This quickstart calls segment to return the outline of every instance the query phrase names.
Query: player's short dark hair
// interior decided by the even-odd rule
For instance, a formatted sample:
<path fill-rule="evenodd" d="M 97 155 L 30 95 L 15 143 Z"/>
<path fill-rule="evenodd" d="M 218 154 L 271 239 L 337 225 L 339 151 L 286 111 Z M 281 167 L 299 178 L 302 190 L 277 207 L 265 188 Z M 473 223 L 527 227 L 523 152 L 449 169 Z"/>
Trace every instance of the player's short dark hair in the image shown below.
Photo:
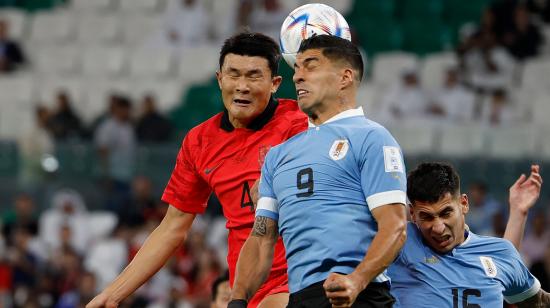
<path fill-rule="evenodd" d="M 229 280 L 229 273 L 230 272 L 226 271 L 221 275 L 213 282 L 212 287 L 211 293 L 212 295 L 212 301 L 213 303 L 216 299 L 218 294 L 218 286 L 222 283 Z"/>
<path fill-rule="evenodd" d="M 268 62 L 268 65 L 271 71 L 272 76 L 277 75 L 279 63 L 281 57 L 281 53 L 278 44 L 270 37 L 260 33 L 250 32 L 241 32 L 227 39 L 224 43 L 220 52 L 219 63 L 220 70 L 223 65 L 226 55 L 230 53 L 245 56 L 257 56 L 265 58 Z"/>
<path fill-rule="evenodd" d="M 315 35 L 301 42 L 298 54 L 310 49 L 321 49 L 324 56 L 331 60 L 343 60 L 349 63 L 352 67 L 352 68 L 358 72 L 358 81 L 362 80 L 364 64 L 362 56 L 357 46 L 348 40 L 336 36 L 328 35 Z"/>
<path fill-rule="evenodd" d="M 407 180 L 407 194 L 409 201 L 414 205 L 415 201 L 434 203 L 440 200 L 446 193 L 450 193 L 453 196 L 458 196 L 460 193 L 460 179 L 458 174 L 450 164 L 435 162 L 431 162 L 429 163 L 422 163 L 409 173 Z"/>

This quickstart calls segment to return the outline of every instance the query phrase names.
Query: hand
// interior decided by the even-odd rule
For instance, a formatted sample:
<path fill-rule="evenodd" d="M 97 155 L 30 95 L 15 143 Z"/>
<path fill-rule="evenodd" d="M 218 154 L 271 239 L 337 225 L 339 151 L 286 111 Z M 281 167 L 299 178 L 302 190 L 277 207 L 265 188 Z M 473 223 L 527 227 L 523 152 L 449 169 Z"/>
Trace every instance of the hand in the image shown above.
<path fill-rule="evenodd" d="M 253 186 L 251 187 L 250 192 L 251 201 L 253 202 L 254 206 L 254 211 L 256 210 L 258 199 L 259 201 L 259 180 L 260 179 L 256 180 Z"/>
<path fill-rule="evenodd" d="M 104 308 L 102 307 L 109 308 L 116 308 L 119 306 L 117 302 L 110 299 L 108 295 L 104 293 L 100 293 L 88 303 L 85 307 L 86 308 Z"/>
<path fill-rule="evenodd" d="M 535 204 L 539 197 L 543 180 L 539 173 L 539 165 L 531 165 L 531 175 L 527 178 L 523 173 L 519 178 L 509 189 L 509 198 L 510 210 L 519 212 L 521 214 L 526 215 L 531 207 Z"/>
<path fill-rule="evenodd" d="M 344 275 L 335 273 L 331 273 L 324 283 L 323 286 L 325 290 L 327 297 L 332 305 L 333 308 L 346 307 L 350 307 L 355 301 L 359 293 L 365 288 L 360 281 L 360 280 L 355 277 L 354 274 Z"/>

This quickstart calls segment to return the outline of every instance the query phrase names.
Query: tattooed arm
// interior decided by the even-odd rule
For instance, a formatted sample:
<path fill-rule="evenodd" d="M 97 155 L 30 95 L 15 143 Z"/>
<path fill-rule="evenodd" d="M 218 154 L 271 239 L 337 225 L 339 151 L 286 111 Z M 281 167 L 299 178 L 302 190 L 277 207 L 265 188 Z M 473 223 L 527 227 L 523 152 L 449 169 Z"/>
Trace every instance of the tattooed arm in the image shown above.
<path fill-rule="evenodd" d="M 249 237 L 246 241 L 241 250 L 237 264 L 236 275 L 231 297 L 233 300 L 238 299 L 249 300 L 260 287 L 267 277 L 270 271 L 273 260 L 274 248 L 278 238 L 278 226 L 275 220 L 265 217 L 256 217 L 253 229 Z"/>

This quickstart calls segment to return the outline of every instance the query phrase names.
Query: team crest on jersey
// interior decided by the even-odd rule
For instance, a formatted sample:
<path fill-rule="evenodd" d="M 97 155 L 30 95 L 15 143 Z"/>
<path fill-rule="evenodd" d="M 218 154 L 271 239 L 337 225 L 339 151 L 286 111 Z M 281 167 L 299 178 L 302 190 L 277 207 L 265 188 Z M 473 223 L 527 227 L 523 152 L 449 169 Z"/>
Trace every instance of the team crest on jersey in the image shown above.
<path fill-rule="evenodd" d="M 261 145 L 259 148 L 259 154 L 258 159 L 260 167 L 261 165 L 262 167 L 265 160 L 265 158 L 271 146 L 269 145 Z"/>
<path fill-rule="evenodd" d="M 482 265 L 487 276 L 492 278 L 496 277 L 497 273 L 497 268 L 492 258 L 491 257 L 481 256 L 479 257 Z"/>
<path fill-rule="evenodd" d="M 346 155 L 349 149 L 349 144 L 348 140 L 344 139 L 335 140 L 329 152 L 329 156 L 334 160 L 338 160 L 343 159 Z"/>

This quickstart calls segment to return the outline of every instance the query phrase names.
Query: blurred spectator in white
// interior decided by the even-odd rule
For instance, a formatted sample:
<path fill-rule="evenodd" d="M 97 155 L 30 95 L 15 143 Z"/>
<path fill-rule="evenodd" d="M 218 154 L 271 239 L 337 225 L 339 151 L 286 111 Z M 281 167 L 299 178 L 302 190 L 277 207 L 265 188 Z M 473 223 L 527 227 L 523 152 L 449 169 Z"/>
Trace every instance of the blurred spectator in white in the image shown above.
<path fill-rule="evenodd" d="M 546 228 L 547 218 L 545 213 L 542 211 L 534 215 L 530 230 L 527 233 L 525 237 L 521 243 L 521 248 L 520 250 L 525 261 L 528 265 L 532 264 L 536 262 L 543 261 L 547 249 L 550 245 L 550 230 Z"/>
<path fill-rule="evenodd" d="M 96 288 L 96 279 L 94 274 L 90 272 L 83 272 L 78 282 L 78 287 L 63 294 L 61 296 L 55 308 L 73 308 L 82 307 L 88 303 L 95 295 L 97 291 Z"/>
<path fill-rule="evenodd" d="M 494 236 L 498 230 L 494 230 L 494 222 L 498 220 L 501 213 L 502 205 L 495 199 L 489 195 L 487 187 L 483 182 L 476 182 L 470 185 L 468 193 L 469 201 L 469 212 L 466 219 L 466 223 L 475 234 Z"/>
<path fill-rule="evenodd" d="M 432 99 L 433 104 L 430 108 L 430 112 L 435 115 L 440 115 L 449 120 L 456 122 L 463 122 L 470 121 L 472 118 L 475 104 L 475 94 L 460 83 L 459 69 L 456 67 L 449 67 L 444 76 L 443 87 L 435 91 Z"/>
<path fill-rule="evenodd" d="M 156 102 L 155 98 L 152 94 L 148 94 L 143 97 L 142 104 L 142 113 L 136 124 L 136 131 L 137 137 L 140 142 L 164 142 L 169 141 L 172 136 L 172 124 L 167 118 L 159 113 L 156 108 Z"/>
<path fill-rule="evenodd" d="M 107 204 L 107 208 L 118 213 L 121 206 L 121 202 L 126 199 L 130 191 L 130 182 L 133 176 L 136 146 L 136 136 L 130 119 L 131 111 L 131 104 L 130 100 L 124 97 L 120 97 L 113 104 L 110 116 L 100 124 L 95 134 L 95 142 L 99 152 L 100 163 L 106 180 L 105 185 L 106 192 L 109 197 Z"/>
<path fill-rule="evenodd" d="M 169 47 L 177 49 L 189 47 L 194 47 L 206 43 L 209 37 L 209 16 L 204 6 L 203 0 L 170 0 L 164 13 L 162 28 L 155 34 L 150 43 L 152 46 Z"/>
<path fill-rule="evenodd" d="M 27 194 L 23 193 L 16 196 L 14 202 L 14 206 L 4 213 L 1 220 L 2 228 L 2 233 L 6 239 L 10 239 L 14 230 L 17 228 L 25 228 L 32 236 L 36 236 L 38 233 L 38 213 L 33 199 Z"/>
<path fill-rule="evenodd" d="M 251 31 L 263 33 L 278 41 L 281 26 L 288 13 L 284 6 L 280 2 L 279 0 L 273 0 L 251 1 L 249 0 L 244 3 L 248 2 L 252 7 L 248 18 Z"/>
<path fill-rule="evenodd" d="M 113 280 L 128 263 L 129 257 L 128 249 L 129 250 L 128 243 L 131 237 L 131 233 L 127 226 L 119 223 L 110 236 L 99 240 L 92 244 L 87 251 L 84 263 L 86 270 L 94 273 L 97 280 L 97 290 L 100 290 L 107 286 L 108 283 Z"/>
<path fill-rule="evenodd" d="M 492 9 L 486 9 L 483 14 L 481 24 L 477 30 L 458 47 L 458 52 L 461 65 L 465 75 L 465 81 L 477 91 L 481 93 L 490 93 L 496 89 L 507 88 L 512 85 L 514 74 L 515 62 L 511 55 L 501 46 L 497 42 L 497 35 L 495 32 L 495 17 Z"/>
<path fill-rule="evenodd" d="M 391 89 L 382 100 L 382 104 L 381 117 L 386 118 L 400 119 L 403 118 L 416 118 L 423 117 L 427 115 L 429 99 L 426 93 L 420 83 L 417 70 L 414 68 L 407 68 L 402 73 L 400 82 Z"/>
<path fill-rule="evenodd" d="M 538 53 L 539 48 L 543 42 L 543 38 L 538 27 L 531 21 L 529 12 L 525 6 L 519 5 L 514 9 L 513 29 L 504 33 L 503 36 L 503 41 L 504 45 L 510 53 L 512 55 L 519 61 L 523 61 L 529 58 L 535 57 Z"/>
<path fill-rule="evenodd" d="M 506 90 L 502 89 L 497 89 L 489 96 L 482 102 L 481 111 L 481 122 L 487 125 L 494 126 L 513 123 L 517 122 L 519 118 L 518 112 L 512 102 L 510 101 Z"/>
<path fill-rule="evenodd" d="M 228 272 L 227 271 L 216 279 L 212 285 L 212 300 L 210 308 L 226 308 L 228 303 L 230 300 L 231 291 L 230 289 Z"/>
<path fill-rule="evenodd" d="M 24 53 L 18 42 L 14 41 L 9 38 L 9 25 L 6 20 L 0 19 L 0 73 L 4 73 L 11 72 L 17 69 L 22 65 L 25 64 L 26 60 Z"/>
<path fill-rule="evenodd" d="M 34 111 L 35 113 L 35 124 L 26 131 L 22 132 L 21 136 L 18 141 L 18 145 L 21 157 L 20 183 L 25 187 L 32 188 L 41 182 L 45 175 L 44 169 L 42 167 L 42 160 L 45 156 L 53 154 L 54 150 L 54 141 L 51 136 L 49 124 L 50 116 L 48 109 L 42 106 L 37 106 Z"/>
<path fill-rule="evenodd" d="M 54 194 L 52 200 L 50 208 L 43 212 L 39 220 L 39 232 L 41 240 L 48 245 L 51 252 L 55 252 L 58 249 L 62 248 L 65 241 L 69 242 L 72 249 L 80 253 L 85 252 L 88 248 L 90 237 L 89 214 L 83 199 L 79 193 L 71 189 L 61 189 Z"/>
<path fill-rule="evenodd" d="M 73 104 L 69 95 L 66 90 L 60 90 L 56 96 L 56 111 L 52 115 L 50 121 L 50 125 L 54 138 L 58 141 L 80 138 L 82 134 L 82 126 L 81 121 L 77 114 L 74 111 L 72 107 Z"/>

